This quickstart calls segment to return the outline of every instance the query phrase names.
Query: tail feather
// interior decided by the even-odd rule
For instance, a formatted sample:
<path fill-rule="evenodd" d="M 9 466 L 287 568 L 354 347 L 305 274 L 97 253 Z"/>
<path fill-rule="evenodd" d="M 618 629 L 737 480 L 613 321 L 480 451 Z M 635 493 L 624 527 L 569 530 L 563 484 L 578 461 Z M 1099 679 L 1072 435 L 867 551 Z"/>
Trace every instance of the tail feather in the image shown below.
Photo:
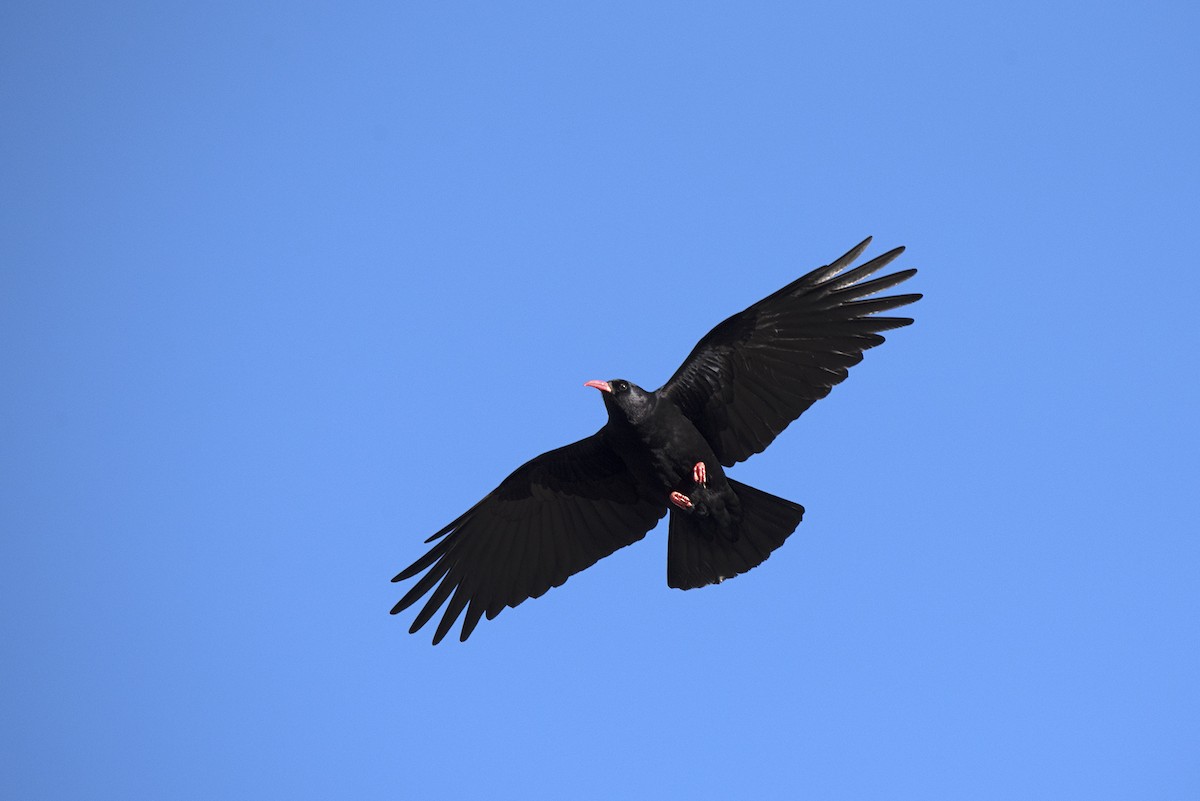
<path fill-rule="evenodd" d="M 774 550 L 781 546 L 802 520 L 804 508 L 800 505 L 732 480 L 728 480 L 741 502 L 742 518 L 737 539 L 729 540 L 704 527 L 697 517 L 672 509 L 669 523 L 667 575 L 668 586 L 681 589 L 691 589 L 719 582 L 746 572 L 764 562 Z"/>

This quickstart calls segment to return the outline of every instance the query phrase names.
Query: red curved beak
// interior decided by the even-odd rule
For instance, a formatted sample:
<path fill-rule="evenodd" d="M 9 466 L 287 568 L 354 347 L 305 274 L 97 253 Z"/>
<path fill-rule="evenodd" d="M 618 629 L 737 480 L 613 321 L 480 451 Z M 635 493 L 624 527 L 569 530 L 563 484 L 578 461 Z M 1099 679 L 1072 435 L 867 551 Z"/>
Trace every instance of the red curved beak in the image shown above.
<path fill-rule="evenodd" d="M 595 388 L 603 392 L 609 393 L 613 392 L 608 382 L 596 380 L 592 380 L 586 382 L 583 386 Z"/>

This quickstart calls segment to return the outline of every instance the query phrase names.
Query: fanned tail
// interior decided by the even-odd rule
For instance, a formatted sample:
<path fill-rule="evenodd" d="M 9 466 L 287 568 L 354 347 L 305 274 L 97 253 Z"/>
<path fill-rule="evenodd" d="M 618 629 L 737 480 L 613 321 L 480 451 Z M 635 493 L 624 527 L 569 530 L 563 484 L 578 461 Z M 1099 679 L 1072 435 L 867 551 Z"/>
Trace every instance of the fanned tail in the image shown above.
<path fill-rule="evenodd" d="M 730 540 L 704 527 L 698 517 L 672 509 L 669 524 L 667 583 L 671 588 L 691 589 L 719 582 L 746 572 L 764 562 L 774 550 L 781 546 L 802 520 L 804 508 L 800 505 L 733 480 L 728 481 L 741 502 L 742 518 L 736 539 Z"/>

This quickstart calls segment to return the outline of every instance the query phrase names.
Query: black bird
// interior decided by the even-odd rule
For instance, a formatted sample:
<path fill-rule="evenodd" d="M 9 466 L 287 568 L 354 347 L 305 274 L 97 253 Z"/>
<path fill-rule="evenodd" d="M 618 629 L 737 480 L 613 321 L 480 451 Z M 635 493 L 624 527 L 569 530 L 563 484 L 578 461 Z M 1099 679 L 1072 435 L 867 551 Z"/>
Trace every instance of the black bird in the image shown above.
<path fill-rule="evenodd" d="M 803 518 L 804 507 L 728 478 L 723 469 L 762 451 L 791 422 L 844 379 L 866 350 L 884 342 L 881 332 L 912 324 L 911 318 L 873 316 L 918 301 L 919 293 L 867 299 L 912 277 L 914 268 L 866 281 L 903 252 L 901 247 L 847 270 L 870 242 L 869 238 L 831 264 L 815 270 L 718 325 L 702 338 L 672 377 L 653 393 L 623 379 L 586 382 L 602 393 L 609 420 L 595 435 L 538 456 L 521 466 L 469 510 L 425 541 L 438 543 L 392 581 L 408 580 L 426 571 L 391 611 L 397 614 L 433 590 L 409 630 L 414 634 L 449 600 L 432 640 L 438 644 L 465 610 L 460 639 L 465 641 L 484 614 L 491 620 L 504 609 L 538 596 L 618 549 L 639 540 L 669 511 L 667 585 L 685 590 L 715 583 L 755 568 L 786 540 Z"/>

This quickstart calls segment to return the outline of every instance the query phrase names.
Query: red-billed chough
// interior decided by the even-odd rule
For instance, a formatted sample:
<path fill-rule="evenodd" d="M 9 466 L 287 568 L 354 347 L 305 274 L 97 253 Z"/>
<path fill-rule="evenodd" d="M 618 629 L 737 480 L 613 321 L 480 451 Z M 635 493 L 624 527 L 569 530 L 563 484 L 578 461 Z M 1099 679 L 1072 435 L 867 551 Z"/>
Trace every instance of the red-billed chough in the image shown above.
<path fill-rule="evenodd" d="M 715 583 L 755 568 L 786 540 L 803 518 L 804 507 L 727 478 L 723 469 L 762 451 L 791 422 L 844 379 L 866 350 L 884 342 L 881 332 L 911 324 L 912 318 L 875 316 L 919 300 L 919 293 L 869 298 L 915 275 L 913 268 L 865 281 L 904 251 L 899 247 L 857 267 L 849 267 L 870 242 L 870 237 L 833 263 L 815 270 L 718 325 L 701 340 L 666 384 L 651 393 L 624 379 L 586 382 L 602 393 L 609 421 L 595 435 L 538 456 L 520 467 L 487 496 L 427 540 L 437 544 L 392 580 L 403 581 L 423 574 L 391 611 L 401 612 L 432 591 L 409 630 L 415 633 L 448 601 L 432 641 L 438 644 L 465 610 L 460 639 L 465 641 L 484 614 L 490 618 L 539 595 L 618 549 L 643 538 L 669 510 L 667 584 L 684 590 Z"/>

